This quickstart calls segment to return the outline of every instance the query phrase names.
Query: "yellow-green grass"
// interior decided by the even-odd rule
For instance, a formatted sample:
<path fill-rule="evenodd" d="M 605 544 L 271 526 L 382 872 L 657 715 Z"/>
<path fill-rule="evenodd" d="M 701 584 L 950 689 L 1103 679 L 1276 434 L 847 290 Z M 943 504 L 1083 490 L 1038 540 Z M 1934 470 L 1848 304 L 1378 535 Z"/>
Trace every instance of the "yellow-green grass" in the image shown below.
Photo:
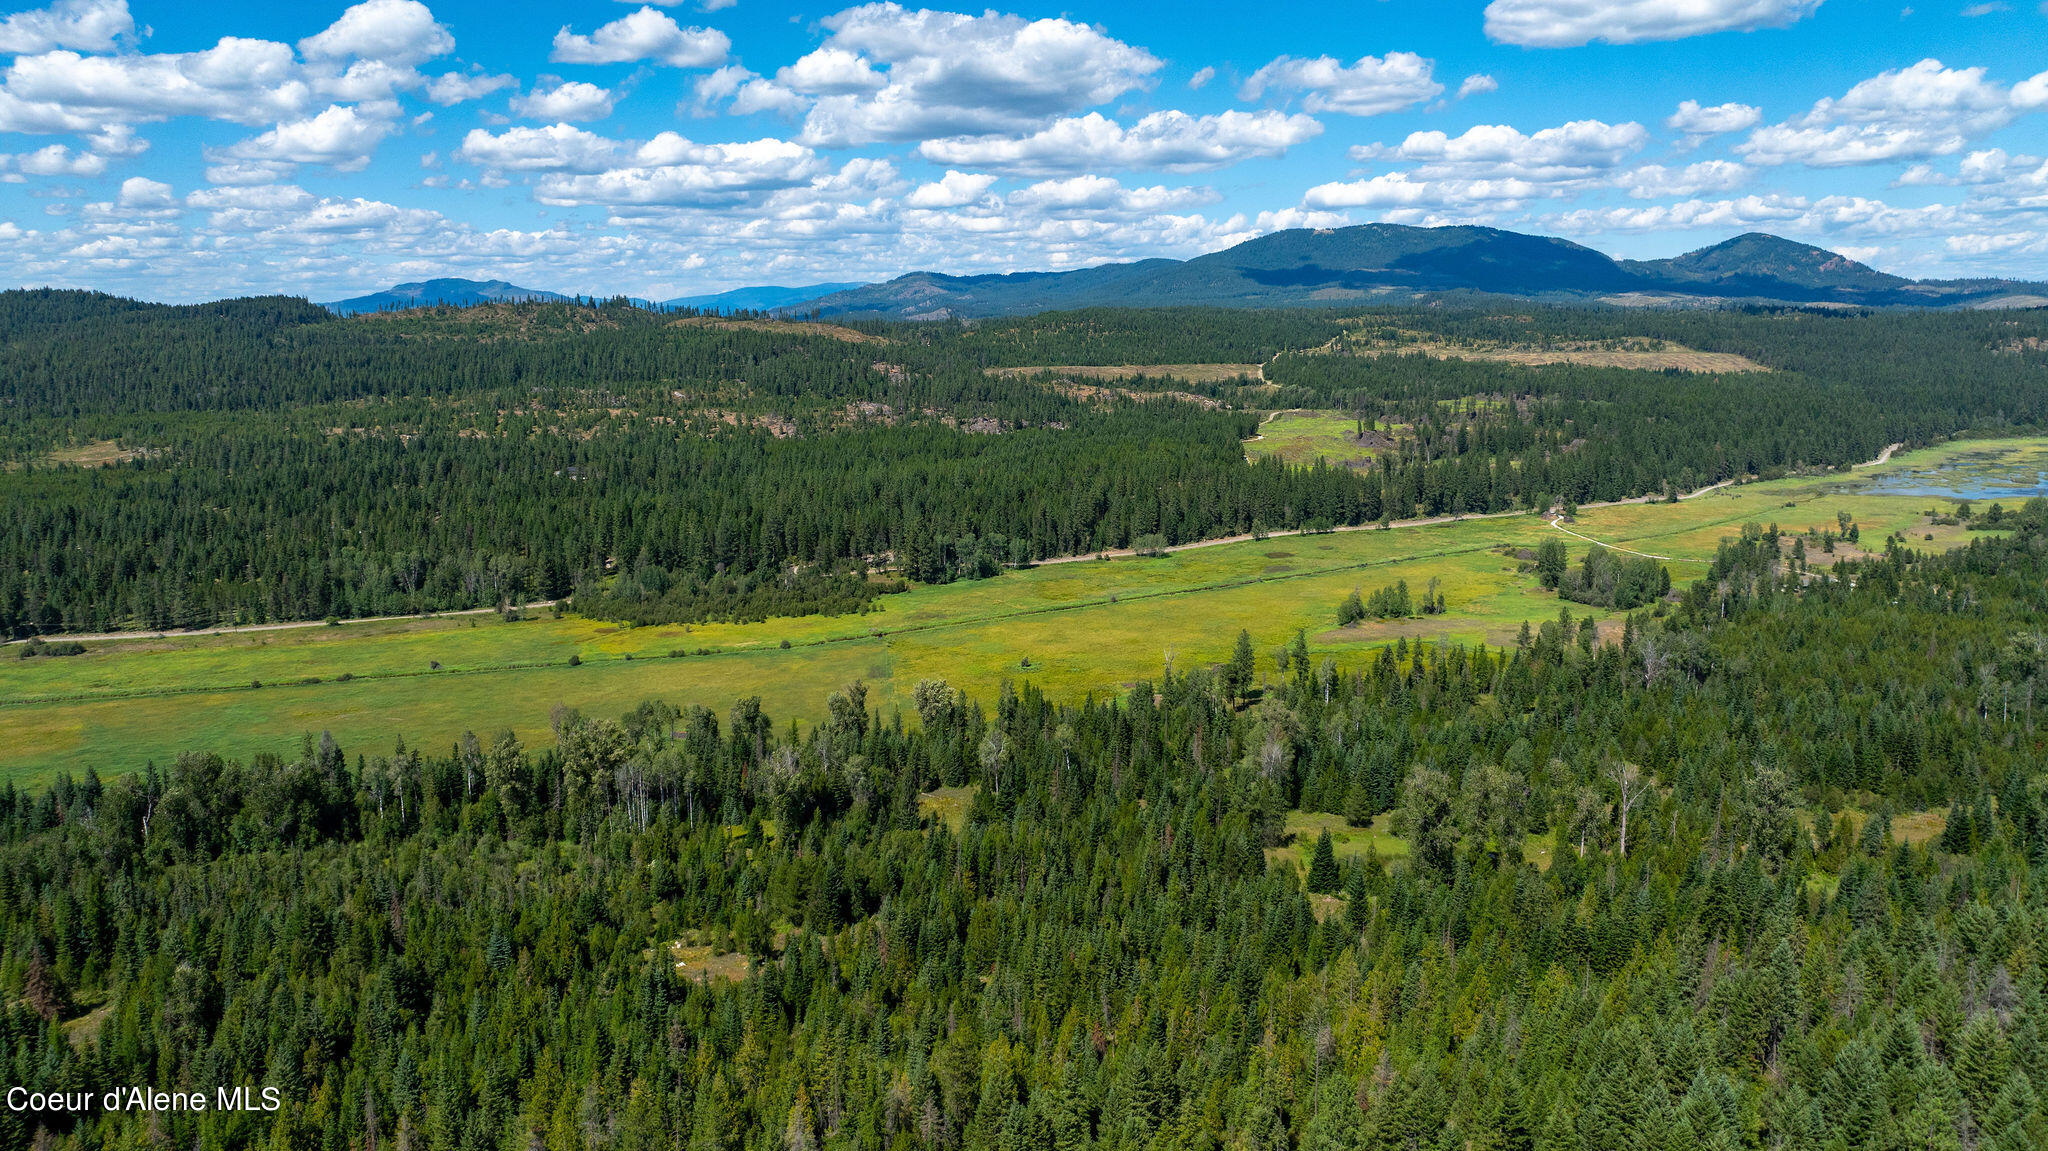
<path fill-rule="evenodd" d="M 1901 812 L 1892 815 L 1890 827 L 1890 839 L 1893 844 L 1923 846 L 1939 838 L 1946 829 L 1946 811 L 1939 809 L 1921 811 Z M 1810 814 L 1802 814 L 1801 823 L 1816 836 L 1829 834 L 1836 819 L 1843 815 L 1848 816 L 1852 835 L 1859 837 L 1871 813 L 1861 807 L 1847 807 L 1830 818 L 1827 828 L 1818 826 Z"/>
<path fill-rule="evenodd" d="M 978 785 L 969 785 L 960 787 L 940 787 L 931 792 L 920 794 L 918 805 L 921 816 L 938 818 L 957 834 L 963 825 L 967 811 L 978 792 Z"/>
<path fill-rule="evenodd" d="M 1291 811 L 1286 815 L 1285 830 L 1292 841 L 1266 851 L 1269 864 L 1287 864 L 1306 877 L 1318 837 L 1325 829 L 1331 833 L 1333 852 L 1340 863 L 1349 859 L 1366 859 L 1369 852 L 1384 864 L 1404 863 L 1411 853 L 1410 842 L 1392 832 L 1393 814 L 1384 813 L 1375 817 L 1364 827 L 1353 827 L 1343 816 L 1327 813 Z M 1551 845 L 1544 835 L 1533 835 L 1523 838 L 1523 858 L 1544 871 L 1551 865 Z"/>
<path fill-rule="evenodd" d="M 50 451 L 44 458 L 48 464 L 68 464 L 86 467 L 106 466 L 123 462 L 145 454 L 142 449 L 123 449 L 116 440 L 96 440 L 80 445 Z"/>
<path fill-rule="evenodd" d="M 1331 835 L 1333 852 L 1340 863 L 1349 859 L 1365 859 L 1370 852 L 1383 862 L 1405 859 L 1410 851 L 1409 842 L 1391 833 L 1391 814 L 1378 815 L 1366 827 L 1352 827 L 1342 815 L 1297 811 L 1291 811 L 1286 815 L 1285 832 L 1293 837 L 1290 842 L 1267 850 L 1268 864 L 1283 863 L 1293 866 L 1302 876 L 1307 874 L 1316 843 L 1326 829 Z"/>
<path fill-rule="evenodd" d="M 1358 422 L 1354 417 L 1334 411 L 1308 410 L 1290 410 L 1273 413 L 1259 428 L 1259 438 L 1245 441 L 1247 455 L 1253 460 L 1274 455 L 1292 464 L 1308 464 L 1321 457 L 1333 464 L 1360 467 L 1371 464 L 1375 453 L 1370 444 L 1362 444 L 1355 438 Z"/>
<path fill-rule="evenodd" d="M 530 745 L 549 741 L 549 712 L 558 702 L 594 714 L 617 714 L 650 697 L 725 710 L 735 698 L 757 694 L 774 717 L 815 720 L 831 691 L 856 678 L 868 681 L 872 705 L 909 710 L 912 686 L 929 677 L 987 696 L 1004 680 L 1032 682 L 1059 700 L 1122 692 L 1129 683 L 1225 659 L 1240 627 L 1252 633 L 1266 675 L 1274 652 L 1301 629 L 1316 656 L 1353 666 L 1396 638 L 1509 643 L 1524 623 L 1554 618 L 1560 602 L 1498 548 L 1531 549 L 1552 530 L 1533 516 L 1509 516 L 1418 527 L 1267 538 L 1143 558 L 1057 564 L 882 598 L 872 614 L 775 620 L 763 623 L 623 628 L 571 616 L 511 623 L 486 615 L 158 640 L 91 641 L 84 657 L 17 659 L 0 647 L 0 778 L 34 787 L 59 769 L 117 774 L 197 748 L 243 758 L 260 751 L 293 752 L 304 734 L 331 731 L 347 750 L 377 755 L 398 741 L 443 750 L 465 731 L 512 730 Z M 1928 507 L 1946 511 L 1954 502 L 1861 492 L 1880 468 L 1848 474 L 1746 485 L 1682 502 L 1582 509 L 1572 528 L 1597 540 L 1679 558 L 1667 565 L 1680 585 L 1702 574 L 1718 543 L 1746 521 L 1833 525 L 1836 510 L 1850 511 L 1870 544 L 1902 529 L 1920 546 L 1963 538 L 1960 528 L 1923 544 Z M 1337 630 L 1333 616 L 1344 595 L 1406 580 L 1416 595 L 1436 576 L 1450 607 L 1446 615 Z M 1958 452 L 1990 450 L 1982 442 L 1902 455 L 1891 467 L 1925 467 Z M 2017 443 L 2014 457 L 2030 461 L 2048 444 Z"/>
<path fill-rule="evenodd" d="M 1549 348 L 1499 344 L 1478 345 L 1448 344 L 1428 339 L 1389 343 L 1353 339 L 1354 350 L 1367 354 L 1399 355 L 1424 354 L 1437 358 L 1511 363 L 1529 366 L 1564 364 L 1641 370 L 1677 370 L 1707 373 L 1765 372 L 1769 369 L 1738 354 L 1699 351 L 1669 343 L 1658 349 L 1595 345 Z"/>
<path fill-rule="evenodd" d="M 683 939 L 669 943 L 670 957 L 678 974 L 698 982 L 740 982 L 750 973 L 750 959 L 742 952 L 720 952 L 713 944 L 704 942 L 701 933 L 692 932 Z"/>
<path fill-rule="evenodd" d="M 59 768 L 117 773 L 200 747 L 238 756 L 295 749 L 302 734 L 330 731 L 350 749 L 378 753 L 398 739 L 441 749 L 469 728 L 485 735 L 508 727 L 529 743 L 548 739 L 549 712 L 556 703 L 614 715 L 651 696 L 725 709 L 735 697 L 758 694 L 775 716 L 818 716 L 829 693 L 854 678 L 866 680 L 879 707 L 908 707 L 911 687 L 922 678 L 941 678 L 980 694 L 1026 678 L 1061 698 L 1122 691 L 1128 683 L 1156 677 L 1168 659 L 1181 670 L 1223 660 L 1240 628 L 1251 631 L 1268 669 L 1270 654 L 1303 629 L 1321 652 L 1348 658 L 1389 637 L 1364 629 L 1324 639 L 1345 594 L 1404 578 L 1418 591 L 1439 575 L 1454 611 L 1428 622 L 1427 638 L 1503 642 L 1526 620 L 1549 619 L 1557 608 L 1495 545 L 1531 546 L 1545 527 L 1527 516 L 1418 528 L 1279 538 L 1149 557 L 1053 565 L 883 598 L 872 614 L 684 627 L 619 628 L 575 617 L 508 623 L 486 616 L 144 641 L 94 641 L 85 656 L 20 660 L 0 655 L 0 777 L 33 783 Z M 716 654 L 666 658 L 674 648 Z"/>
<path fill-rule="evenodd" d="M 1738 485 L 1712 491 L 1675 504 L 1647 503 L 1583 510 L 1572 529 L 1585 535 L 1653 554 L 1709 559 L 1720 540 L 1736 535 L 1744 523 L 1777 524 L 1782 532 L 1797 534 L 1839 530 L 1838 512 L 1847 512 L 1859 527 L 1859 545 L 1838 545 L 1838 554 L 1882 550 L 1885 536 L 1903 532 L 1913 548 L 1943 550 L 1966 543 L 1973 534 L 1960 525 L 1931 524 L 1929 510 L 1947 517 L 1957 502 L 1953 497 L 1884 494 L 1870 490 L 1876 478 L 1905 466 L 1923 470 L 1967 452 L 1982 453 L 1992 449 L 1983 441 L 1939 446 L 1899 457 L 1883 467 Z M 2010 446 L 2011 472 L 2025 472 L 2036 467 L 2048 441 L 1996 441 Z M 1809 543 L 1808 560 L 1817 566 L 1828 562 L 1816 543 Z M 1989 501 L 1974 501 L 1978 513 L 1988 510 Z"/>

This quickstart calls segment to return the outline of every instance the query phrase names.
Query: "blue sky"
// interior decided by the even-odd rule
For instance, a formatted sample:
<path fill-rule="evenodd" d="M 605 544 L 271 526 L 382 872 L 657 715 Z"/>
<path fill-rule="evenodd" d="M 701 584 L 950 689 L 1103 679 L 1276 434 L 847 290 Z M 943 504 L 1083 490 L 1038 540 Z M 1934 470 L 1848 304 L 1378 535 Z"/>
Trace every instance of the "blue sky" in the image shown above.
<path fill-rule="evenodd" d="M 0 13 L 0 285 L 77 285 L 172 301 L 281 290 L 325 300 L 432 275 L 498 278 L 553 290 L 666 297 L 748 284 L 880 279 L 918 268 L 971 274 L 1206 252 L 1279 228 L 1370 222 L 1477 223 L 1564 236 L 1625 257 L 1667 256 L 1755 229 L 1808 240 L 1906 275 L 2048 275 L 2048 4 L 1839 0 L 1353 0 L 1347 3 L 1136 2 L 929 9 L 891 4 L 794 8 L 751 1 L 366 0 L 359 4 L 64 0 Z"/>

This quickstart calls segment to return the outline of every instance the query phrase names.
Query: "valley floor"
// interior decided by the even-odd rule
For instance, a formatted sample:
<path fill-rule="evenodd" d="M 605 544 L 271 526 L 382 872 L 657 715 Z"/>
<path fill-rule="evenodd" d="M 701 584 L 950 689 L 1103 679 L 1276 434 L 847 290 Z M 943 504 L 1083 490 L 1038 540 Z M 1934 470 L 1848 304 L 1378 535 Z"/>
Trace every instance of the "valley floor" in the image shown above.
<path fill-rule="evenodd" d="M 1109 693 L 1174 667 L 1222 661 L 1240 629 L 1249 630 L 1268 676 L 1278 649 L 1303 630 L 1315 655 L 1352 664 L 1394 640 L 1512 644 L 1523 623 L 1592 612 L 1617 629 L 1621 615 L 1561 602 L 1523 568 L 1522 555 L 1554 530 L 1534 516 L 1516 515 L 1214 544 L 1161 556 L 1060 563 L 885 597 L 871 614 L 770 620 L 764 623 L 630 628 L 547 613 L 509 624 L 492 612 L 250 632 L 92 640 L 84 657 L 20 659 L 0 654 L 0 777 L 33 784 L 61 769 L 116 775 L 197 747 L 236 755 L 295 750 L 303 736 L 328 731 L 350 752 L 383 752 L 399 741 L 441 749 L 470 729 L 486 736 L 509 727 L 529 744 L 547 741 L 546 718 L 557 703 L 595 714 L 617 714 L 650 697 L 725 710 L 736 697 L 759 695 L 772 715 L 811 718 L 831 691 L 855 678 L 868 681 L 871 704 L 908 711 L 916 682 L 935 677 L 988 699 L 1001 681 L 1030 681 L 1059 699 Z M 1948 512 L 1956 501 L 1931 493 L 1944 481 L 1959 489 L 2039 475 L 2048 457 L 2048 439 L 1962 442 L 1908 453 L 1854 472 L 1713 489 L 1687 501 L 1580 508 L 1571 533 L 1621 549 L 1665 557 L 1676 586 L 1701 576 L 1720 542 L 1749 522 L 1778 524 L 1789 533 L 1834 528 L 1847 511 L 1872 549 L 1894 531 L 1922 549 L 1944 550 L 1969 538 L 1963 527 L 1931 525 L 1928 511 Z M 1449 608 L 1439 615 L 1336 628 L 1335 611 L 1345 595 L 1406 581 L 1417 596 L 1436 578 Z M 1815 567 L 1832 559 L 1811 547 Z"/>

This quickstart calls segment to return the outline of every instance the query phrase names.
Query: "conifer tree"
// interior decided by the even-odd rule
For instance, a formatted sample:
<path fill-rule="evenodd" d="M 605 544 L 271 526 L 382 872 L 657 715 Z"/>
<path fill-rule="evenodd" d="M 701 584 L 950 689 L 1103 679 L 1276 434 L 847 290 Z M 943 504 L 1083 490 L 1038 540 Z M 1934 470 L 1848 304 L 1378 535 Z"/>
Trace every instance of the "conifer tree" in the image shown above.
<path fill-rule="evenodd" d="M 1319 835 L 1314 848 L 1307 879 L 1307 889 L 1313 893 L 1329 894 L 1339 890 L 1342 882 L 1338 865 L 1335 857 L 1331 832 L 1326 828 Z"/>

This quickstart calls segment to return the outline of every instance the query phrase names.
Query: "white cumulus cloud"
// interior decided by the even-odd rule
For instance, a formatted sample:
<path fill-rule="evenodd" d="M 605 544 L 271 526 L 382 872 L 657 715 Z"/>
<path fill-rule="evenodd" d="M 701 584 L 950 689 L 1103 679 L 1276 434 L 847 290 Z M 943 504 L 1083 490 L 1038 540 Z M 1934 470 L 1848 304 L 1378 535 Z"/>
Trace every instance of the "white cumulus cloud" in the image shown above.
<path fill-rule="evenodd" d="M 0 55 L 30 55 L 61 48 L 91 51 L 110 51 L 118 39 L 134 32 L 134 24 L 125 0 L 59 0 L 50 7 L 15 13 L 0 20 Z"/>
<path fill-rule="evenodd" d="M 334 105 L 312 117 L 280 123 L 270 131 L 236 144 L 220 153 L 223 158 L 260 164 L 285 165 L 308 163 L 326 165 L 342 171 L 358 171 L 367 165 L 377 144 L 394 130 L 391 120 L 366 113 L 357 107 Z"/>
<path fill-rule="evenodd" d="M 1054 215 L 1123 216 L 1147 216 L 1213 202 L 1217 197 L 1213 190 L 1199 187 L 1175 187 L 1159 186 L 1127 188 L 1113 178 L 1092 174 L 1035 183 L 1008 197 L 1009 203 Z"/>
<path fill-rule="evenodd" d="M 122 208 L 141 209 L 165 209 L 178 207 L 178 202 L 170 184 L 138 176 L 129 178 L 122 183 L 118 196 L 118 203 Z"/>
<path fill-rule="evenodd" d="M 644 6 L 632 14 L 601 26 L 588 36 L 573 33 L 566 25 L 554 37 L 550 59 L 565 63 L 602 64 L 651 61 L 679 68 L 708 68 L 723 63 L 731 48 L 729 37 L 715 29 L 679 26 L 671 17 Z"/>
<path fill-rule="evenodd" d="M 2032 84 L 2048 82 L 2039 76 L 2008 89 L 1987 79 L 1983 67 L 1951 69 L 1931 57 L 1904 69 L 1889 70 L 1856 84 L 1842 98 L 1822 98 L 1803 116 L 1755 129 L 1736 151 L 1753 163 L 1767 165 L 1799 163 L 1815 167 L 1834 167 L 1953 154 L 1963 150 L 1973 138 L 2009 124 L 2020 111 L 2032 106 Z"/>
<path fill-rule="evenodd" d="M 417 0 L 366 0 L 350 7 L 328 28 L 299 42 L 300 52 L 309 60 L 356 58 L 382 61 L 396 65 L 415 65 L 453 51 L 455 44 L 452 34 L 436 21 L 431 11 Z"/>
<path fill-rule="evenodd" d="M 1332 112 L 1367 117 L 1394 111 L 1441 95 L 1444 86 L 1433 79 L 1433 61 L 1411 52 L 1392 52 L 1383 57 L 1365 56 L 1348 66 L 1327 55 L 1310 59 L 1281 56 L 1260 68 L 1240 86 L 1240 99 L 1256 100 L 1268 91 L 1304 92 L 1303 107 L 1310 113 Z"/>
<path fill-rule="evenodd" d="M 946 209 L 963 207 L 983 201 L 998 178 L 993 175 L 948 170 L 940 180 L 924 184 L 913 190 L 905 199 L 906 206 L 923 209 Z"/>
<path fill-rule="evenodd" d="M 0 103 L 0 131 L 90 131 L 111 123 L 159 120 L 180 115 L 195 115 L 245 123 L 258 123 L 298 113 L 310 102 L 313 94 L 289 45 L 228 36 L 212 48 L 190 53 L 87 56 L 63 50 L 19 58 L 5 71 Z"/>
<path fill-rule="evenodd" d="M 614 94 L 608 89 L 580 81 L 570 81 L 513 98 L 510 105 L 514 112 L 526 118 L 559 121 L 586 121 L 602 119 L 610 115 L 614 105 Z"/>
<path fill-rule="evenodd" d="M 1823 0 L 1492 0 L 1485 10 L 1485 33 L 1495 41 L 1529 47 L 1574 47 L 1597 40 L 1618 44 L 1679 39 L 1730 30 L 1749 31 L 1761 28 L 1785 26 L 1811 15 Z"/>
<path fill-rule="evenodd" d="M 1354 159 L 1407 161 L 1421 164 L 1420 174 L 1428 178 L 1511 179 L 1548 183 L 1580 181 L 1616 167 L 1629 155 L 1641 149 L 1650 138 L 1646 128 L 1635 122 L 1612 124 L 1597 120 L 1580 120 L 1526 134 L 1508 125 L 1477 125 L 1454 137 L 1440 131 L 1414 132 L 1397 146 L 1375 145 L 1352 149 Z"/>
<path fill-rule="evenodd" d="M 1675 168 L 1658 165 L 1646 165 L 1623 174 L 1619 181 L 1631 197 L 1641 199 L 1696 196 L 1704 192 L 1728 191 L 1741 186 L 1751 177 L 1751 171 L 1745 165 L 1725 160 L 1710 160 Z"/>
<path fill-rule="evenodd" d="M 1696 139 L 1748 129 L 1761 122 L 1761 109 L 1754 106 L 1732 102 L 1711 106 L 1703 106 L 1695 100 L 1686 100 L 1681 103 L 1673 114 L 1664 122 L 1667 127 Z"/>
<path fill-rule="evenodd" d="M 454 155 L 456 159 L 491 169 L 515 171 L 600 171 L 611 165 L 623 148 L 618 142 L 569 124 L 561 123 L 543 128 L 513 127 L 495 135 L 484 129 L 471 129 Z"/>
<path fill-rule="evenodd" d="M 1466 77 L 1462 82 L 1456 94 L 1460 100 L 1474 95 L 1498 91 L 1499 83 L 1489 74 L 1474 74 Z"/>
<path fill-rule="evenodd" d="M 1392 172 L 1354 181 L 1326 183 L 1312 187 L 1304 194 L 1303 207 L 1312 210 L 1359 208 L 1379 209 L 1468 207 L 1485 203 L 1508 208 L 1551 193 L 1545 186 L 1519 178 L 1464 179 L 1425 179 L 1406 172 Z"/>
<path fill-rule="evenodd" d="M 1063 19 L 1032 20 L 991 11 L 979 16 L 925 10 L 911 11 L 891 2 L 850 8 L 824 20 L 829 35 L 814 65 L 797 64 L 778 77 L 777 86 L 804 96 L 816 92 L 801 136 L 806 143 L 831 147 L 962 135 L 1029 132 L 1056 116 L 1099 104 L 1147 84 L 1163 63 L 1143 49 L 1118 41 L 1090 26 Z M 795 87 L 837 82 L 837 89 Z M 880 75 L 879 87 L 867 77 Z"/>
<path fill-rule="evenodd" d="M 425 85 L 425 94 L 432 102 L 445 106 L 450 106 L 479 98 L 505 88 L 517 86 L 518 81 L 513 76 L 449 72 L 435 77 Z"/>
<path fill-rule="evenodd" d="M 536 199 L 554 205 L 674 205 L 705 206 L 741 204 L 766 192 L 805 185 L 825 170 L 813 150 L 798 143 L 770 138 L 746 142 L 699 144 L 673 132 L 663 132 L 636 149 L 628 164 L 592 173 L 551 173 L 541 177 L 535 188 Z"/>
<path fill-rule="evenodd" d="M 107 159 L 94 153 L 74 151 L 64 145 L 52 144 L 40 149 L 13 157 L 13 166 L 24 174 L 42 176 L 75 176 L 90 177 L 102 174 L 107 168 Z"/>
<path fill-rule="evenodd" d="M 1218 168 L 1253 157 L 1274 156 L 1321 133 L 1323 127 L 1310 116 L 1273 111 L 1255 112 L 1230 111 L 1200 118 L 1177 110 L 1149 113 L 1127 129 L 1098 113 L 1062 119 L 1035 133 L 1021 137 L 964 136 L 927 140 L 919 146 L 919 155 L 938 163 L 988 168 L 1012 174 L 1037 175 L 1115 168 L 1190 171 Z"/>

